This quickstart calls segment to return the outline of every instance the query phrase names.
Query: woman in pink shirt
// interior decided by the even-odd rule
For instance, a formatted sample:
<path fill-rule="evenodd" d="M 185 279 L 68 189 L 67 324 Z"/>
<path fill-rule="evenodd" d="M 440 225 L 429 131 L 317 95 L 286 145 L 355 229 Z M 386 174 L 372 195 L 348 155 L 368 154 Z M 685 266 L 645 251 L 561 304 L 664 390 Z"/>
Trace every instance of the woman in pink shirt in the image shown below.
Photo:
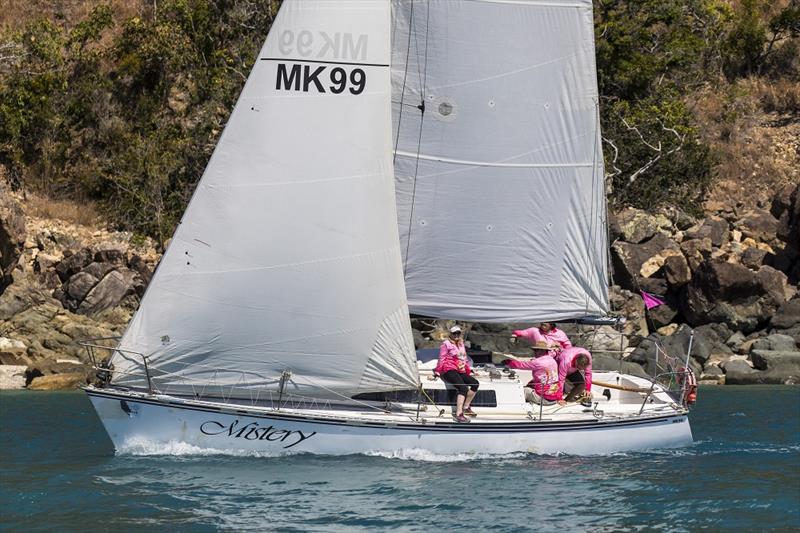
<path fill-rule="evenodd" d="M 550 346 L 545 342 L 535 342 L 532 348 L 534 357 L 531 361 L 520 361 L 510 360 L 506 362 L 509 368 L 532 370 L 533 378 L 524 388 L 526 401 L 537 404 L 550 405 L 557 403 L 563 406 L 566 402 L 562 401 L 562 389 L 559 382 L 558 365 L 555 360 L 550 354 Z"/>
<path fill-rule="evenodd" d="M 453 326 L 450 330 L 449 338 L 443 342 L 440 348 L 439 359 L 435 370 L 445 382 L 452 384 L 457 391 L 457 398 L 455 418 L 458 422 L 469 422 L 465 415 L 477 416 L 470 406 L 475 396 L 479 386 L 478 380 L 471 376 L 471 369 L 467 358 L 465 345 L 461 337 L 461 330 L 459 326 Z"/>
<path fill-rule="evenodd" d="M 572 384 L 572 388 L 566 396 L 565 401 L 573 401 L 585 392 L 590 392 L 592 381 L 591 354 L 586 349 L 578 347 L 572 347 L 562 351 L 559 363 L 559 369 L 558 374 L 559 382 L 562 392 L 567 381 Z"/>
<path fill-rule="evenodd" d="M 533 327 L 522 330 L 514 330 L 511 337 L 518 338 L 523 338 L 532 344 L 539 342 L 543 342 L 555 347 L 549 353 L 557 360 L 559 351 L 573 346 L 568 336 L 561 330 L 557 328 L 555 323 L 542 322 L 538 327 Z"/>

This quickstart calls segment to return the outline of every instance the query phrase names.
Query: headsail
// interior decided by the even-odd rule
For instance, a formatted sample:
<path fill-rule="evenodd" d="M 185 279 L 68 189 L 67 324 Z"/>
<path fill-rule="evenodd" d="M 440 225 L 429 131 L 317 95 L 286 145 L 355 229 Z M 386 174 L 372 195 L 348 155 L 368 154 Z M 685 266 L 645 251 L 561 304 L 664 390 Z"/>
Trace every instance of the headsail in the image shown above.
<path fill-rule="evenodd" d="M 393 108 L 396 142 L 395 171 L 401 246 L 405 256 L 406 288 L 411 311 L 422 315 L 491 322 L 566 319 L 607 312 L 607 248 L 603 172 L 591 0 L 475 0 L 431 1 L 393 0 Z"/>
<path fill-rule="evenodd" d="M 266 390 L 273 390 L 284 369 L 293 372 L 287 392 L 325 397 L 417 386 L 418 375 L 403 285 L 395 206 L 391 152 L 390 5 L 388 1 L 285 0 L 190 204 L 136 314 L 120 344 L 120 349 L 147 355 L 156 386 L 162 391 L 255 397 Z M 143 383 L 142 359 L 128 352 L 114 356 L 116 383 L 130 385 Z"/>

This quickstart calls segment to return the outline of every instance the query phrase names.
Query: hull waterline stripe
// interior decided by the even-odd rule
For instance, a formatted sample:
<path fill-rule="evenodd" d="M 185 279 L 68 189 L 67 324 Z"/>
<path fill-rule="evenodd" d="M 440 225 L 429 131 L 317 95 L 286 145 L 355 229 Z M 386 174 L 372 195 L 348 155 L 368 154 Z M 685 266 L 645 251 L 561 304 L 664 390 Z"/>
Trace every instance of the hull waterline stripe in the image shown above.
<path fill-rule="evenodd" d="M 335 420 L 277 412 L 266 414 L 212 406 L 202 406 L 170 401 L 147 399 L 120 393 L 84 389 L 89 396 L 117 400 L 122 400 L 151 405 L 196 411 L 225 414 L 232 416 L 246 416 L 250 418 L 273 420 L 285 420 L 315 424 L 354 427 L 377 428 L 421 432 L 491 433 L 546 432 L 550 431 L 612 429 L 631 426 L 652 425 L 659 425 L 667 423 L 676 423 L 676 418 L 685 418 L 687 413 L 678 413 L 631 420 L 621 420 L 617 419 L 608 421 L 598 420 L 571 422 L 536 421 L 529 423 L 473 423 L 466 427 L 462 424 L 433 422 L 429 424 L 371 421 L 351 421 Z"/>
<path fill-rule="evenodd" d="M 346 62 L 341 61 L 319 60 L 307 59 L 285 58 L 263 57 L 262 56 L 261 61 L 280 61 L 300 63 L 308 63 L 327 64 L 351 66 L 376 67 L 390 67 L 390 64 L 370 63 Z"/>

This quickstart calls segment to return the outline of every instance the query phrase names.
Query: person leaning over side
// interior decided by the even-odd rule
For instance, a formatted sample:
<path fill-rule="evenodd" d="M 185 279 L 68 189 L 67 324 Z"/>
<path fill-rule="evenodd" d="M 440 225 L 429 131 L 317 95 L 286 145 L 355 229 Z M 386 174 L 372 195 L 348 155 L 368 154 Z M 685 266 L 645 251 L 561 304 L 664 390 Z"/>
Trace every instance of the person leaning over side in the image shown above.
<path fill-rule="evenodd" d="M 590 352 L 583 348 L 579 347 L 572 347 L 562 351 L 559 360 L 559 368 L 558 375 L 560 388 L 563 392 L 567 381 L 572 385 L 572 389 L 568 393 L 564 399 L 567 402 L 574 401 L 583 395 L 584 392 L 591 393 L 592 375 L 592 361 Z"/>
<path fill-rule="evenodd" d="M 465 345 L 461 337 L 461 330 L 459 326 L 454 326 L 450 329 L 449 338 L 444 341 L 440 348 L 438 363 L 435 370 L 445 382 L 452 384 L 457 391 L 457 398 L 455 418 L 458 422 L 469 422 L 465 415 L 478 416 L 471 408 L 471 403 L 475 396 L 479 386 L 478 380 L 471 376 L 471 369 L 467 358 Z"/>

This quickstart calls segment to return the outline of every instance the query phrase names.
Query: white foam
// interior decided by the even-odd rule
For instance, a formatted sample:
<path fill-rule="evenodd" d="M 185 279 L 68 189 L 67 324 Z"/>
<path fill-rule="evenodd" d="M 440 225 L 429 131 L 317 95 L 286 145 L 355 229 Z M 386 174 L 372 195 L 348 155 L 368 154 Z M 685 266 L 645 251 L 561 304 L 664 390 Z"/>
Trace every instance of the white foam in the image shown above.
<path fill-rule="evenodd" d="M 440 462 L 444 463 L 453 462 L 465 462 L 492 459 L 518 459 L 526 456 L 527 454 L 519 452 L 503 454 L 481 453 L 477 452 L 473 453 L 439 454 L 424 449 L 414 448 L 389 451 L 368 451 L 363 455 L 411 461 L 432 462 Z"/>
<path fill-rule="evenodd" d="M 282 455 L 287 455 L 291 453 L 277 453 L 258 451 L 230 450 L 200 447 L 180 441 L 158 442 L 140 438 L 130 438 L 115 451 L 119 455 L 148 456 L 215 456 L 219 455 L 245 457 L 276 457 Z"/>

